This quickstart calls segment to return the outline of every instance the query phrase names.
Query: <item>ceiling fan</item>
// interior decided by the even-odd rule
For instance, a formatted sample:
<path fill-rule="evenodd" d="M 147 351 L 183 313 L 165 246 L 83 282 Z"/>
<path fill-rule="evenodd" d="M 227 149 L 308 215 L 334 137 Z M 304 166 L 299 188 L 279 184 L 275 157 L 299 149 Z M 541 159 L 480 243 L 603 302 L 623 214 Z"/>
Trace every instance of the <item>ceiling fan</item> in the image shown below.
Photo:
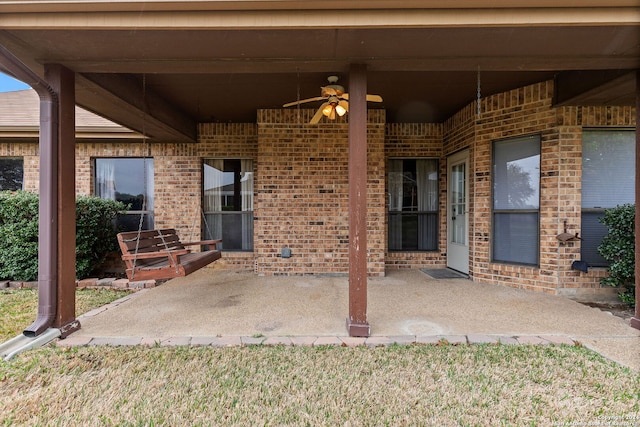
<path fill-rule="evenodd" d="M 342 116 L 348 112 L 349 104 L 348 105 L 349 95 L 341 85 L 337 84 L 338 76 L 330 76 L 327 78 L 329 85 L 321 87 L 321 95 L 317 97 L 313 97 L 284 104 L 283 107 L 288 107 L 304 103 L 318 101 L 324 101 L 310 121 L 309 124 L 315 124 L 319 122 L 323 115 L 333 120 L 338 116 Z M 366 94 L 366 100 L 372 102 L 382 102 L 382 97 L 378 95 L 374 95 Z"/>

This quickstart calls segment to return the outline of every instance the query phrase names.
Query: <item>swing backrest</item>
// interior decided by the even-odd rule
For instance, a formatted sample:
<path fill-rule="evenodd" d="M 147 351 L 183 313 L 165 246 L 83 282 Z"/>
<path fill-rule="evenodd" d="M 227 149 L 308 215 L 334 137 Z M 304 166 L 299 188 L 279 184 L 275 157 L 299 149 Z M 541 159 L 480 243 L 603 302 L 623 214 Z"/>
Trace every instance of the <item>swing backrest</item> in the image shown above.
<path fill-rule="evenodd" d="M 124 254 L 125 253 L 134 254 L 156 252 L 172 250 L 185 249 L 179 239 L 175 229 L 160 229 L 156 230 L 136 231 L 119 233 L 119 243 Z"/>

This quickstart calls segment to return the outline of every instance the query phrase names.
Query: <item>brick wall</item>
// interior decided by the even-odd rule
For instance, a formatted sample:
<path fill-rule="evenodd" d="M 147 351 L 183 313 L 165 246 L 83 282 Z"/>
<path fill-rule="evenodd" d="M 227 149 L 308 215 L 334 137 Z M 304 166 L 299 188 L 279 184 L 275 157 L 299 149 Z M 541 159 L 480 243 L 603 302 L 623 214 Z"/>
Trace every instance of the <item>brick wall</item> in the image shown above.
<path fill-rule="evenodd" d="M 553 86 L 550 81 L 499 94 L 482 99 L 480 117 L 475 117 L 475 155 L 472 163 L 474 168 L 473 198 L 475 207 L 473 211 L 474 234 L 488 237 L 475 240 L 473 275 L 474 279 L 509 286 L 551 292 L 555 292 L 557 285 L 557 242 L 555 238 L 562 215 L 556 202 L 558 171 L 558 147 L 555 110 L 551 106 Z M 541 138 L 540 267 L 512 265 L 491 262 L 491 210 L 492 190 L 491 173 L 493 140 L 535 134 L 539 134 Z"/>
<path fill-rule="evenodd" d="M 484 98 L 481 102 L 481 111 L 478 117 L 476 102 L 470 104 L 444 123 L 443 152 L 445 156 L 464 148 L 470 149 L 471 177 L 470 259 L 471 275 L 475 280 L 552 293 L 576 294 L 576 288 L 596 291 L 600 288 L 599 280 L 605 273 L 604 269 L 592 269 L 586 274 L 571 269 L 571 262 L 580 258 L 580 242 L 560 243 L 555 236 L 563 232 L 566 224 L 567 232 L 574 233 L 580 230 L 580 197 L 582 138 L 582 127 L 599 126 L 626 127 L 635 126 L 635 107 L 570 107 L 556 108 L 552 107 L 553 81 L 547 81 Z M 541 136 L 540 241 L 540 266 L 518 266 L 491 262 L 491 202 L 492 192 L 491 169 L 492 142 L 497 139 L 537 134 Z"/>
<path fill-rule="evenodd" d="M 307 124 L 315 110 L 259 110 L 258 115 L 258 156 L 256 182 L 256 220 L 254 225 L 256 266 L 256 273 L 270 275 L 313 274 L 347 274 L 349 267 L 348 247 L 349 237 L 348 206 L 348 129 L 347 116 L 313 125 Z M 384 275 L 384 252 L 386 247 L 384 199 L 384 113 L 379 110 L 369 111 L 368 123 L 368 191 L 367 195 L 368 213 L 368 271 L 370 275 Z M 284 247 L 291 248 L 291 258 L 281 258 L 281 252 Z"/>
<path fill-rule="evenodd" d="M 591 107 L 563 107 L 557 109 L 557 125 L 561 155 L 559 160 L 560 176 L 558 195 L 560 208 L 567 219 L 569 233 L 579 232 L 581 228 L 581 208 L 582 150 L 582 128 L 597 127 L 629 128 L 635 126 L 636 109 L 632 107 Z M 606 275 L 606 268 L 590 268 L 587 274 L 568 268 L 573 260 L 579 260 L 581 242 L 577 241 L 559 245 L 558 293 L 573 296 L 588 295 L 615 290 L 607 287 L 602 288 L 599 282 L 600 278 Z"/>
<path fill-rule="evenodd" d="M 368 267 L 370 275 L 383 275 L 385 268 L 415 268 L 446 265 L 446 207 L 447 157 L 463 149 L 470 150 L 470 274 L 474 280 L 541 291 L 574 295 L 580 292 L 600 292 L 599 278 L 605 274 L 605 269 L 592 269 L 586 274 L 570 269 L 571 262 L 580 258 L 580 242 L 559 243 L 555 237 L 566 228 L 569 233 L 580 232 L 582 129 L 586 127 L 635 127 L 635 107 L 552 107 L 553 82 L 549 81 L 482 98 L 480 116 L 474 101 L 441 124 L 385 124 L 384 111 L 368 111 Z M 93 159 L 97 157 L 154 157 L 156 227 L 176 227 L 189 240 L 201 236 L 202 164 L 204 158 L 250 158 L 254 160 L 255 216 L 253 252 L 226 252 L 214 267 L 253 269 L 260 274 L 347 274 L 348 267 L 348 116 L 314 125 L 307 124 L 315 110 L 259 110 L 257 124 L 199 124 L 197 144 L 144 144 L 140 142 L 97 143 L 77 142 L 76 189 L 79 194 L 93 194 Z M 510 265 L 491 262 L 491 148 L 494 140 L 539 133 L 541 141 L 540 267 Z M 438 158 L 440 162 L 440 250 L 433 252 L 387 252 L 386 160 L 390 158 Z M 38 144 L 33 142 L 0 143 L 0 156 L 24 157 L 25 163 L 25 190 L 38 190 Z M 280 257 L 283 246 L 291 248 L 293 256 L 287 260 Z"/>

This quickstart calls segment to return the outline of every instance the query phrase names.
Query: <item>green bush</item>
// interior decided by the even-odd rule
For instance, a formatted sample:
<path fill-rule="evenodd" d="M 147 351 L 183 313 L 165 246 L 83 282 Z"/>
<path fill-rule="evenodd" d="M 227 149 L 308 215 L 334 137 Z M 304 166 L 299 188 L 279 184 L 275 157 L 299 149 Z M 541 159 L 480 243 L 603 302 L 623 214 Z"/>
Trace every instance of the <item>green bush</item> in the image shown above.
<path fill-rule="evenodd" d="M 14 193 L 10 192 L 0 192 L 0 278 L 16 280 L 35 281 L 38 276 L 38 194 L 19 191 Z M 80 279 L 88 277 L 104 260 L 108 252 L 118 250 L 115 235 L 114 220 L 118 212 L 123 211 L 126 207 L 121 203 L 94 197 L 81 196 L 76 199 L 76 276 Z"/>
<path fill-rule="evenodd" d="M 76 200 L 76 275 L 79 279 L 88 277 L 103 263 L 108 253 L 118 249 L 116 237 L 115 220 L 118 213 L 124 211 L 126 206 L 122 203 L 95 197 L 79 196 Z"/>
<path fill-rule="evenodd" d="M 608 277 L 601 279 L 601 283 L 610 286 L 621 288 L 620 296 L 623 301 L 633 305 L 635 301 L 635 235 L 634 231 L 635 219 L 635 205 L 625 204 L 605 211 L 605 215 L 599 221 L 608 227 L 608 232 L 598 249 L 599 253 L 609 262 Z"/>
<path fill-rule="evenodd" d="M 0 192 L 0 278 L 30 281 L 38 279 L 38 195 L 22 191 L 14 193 L 6 192 Z"/>

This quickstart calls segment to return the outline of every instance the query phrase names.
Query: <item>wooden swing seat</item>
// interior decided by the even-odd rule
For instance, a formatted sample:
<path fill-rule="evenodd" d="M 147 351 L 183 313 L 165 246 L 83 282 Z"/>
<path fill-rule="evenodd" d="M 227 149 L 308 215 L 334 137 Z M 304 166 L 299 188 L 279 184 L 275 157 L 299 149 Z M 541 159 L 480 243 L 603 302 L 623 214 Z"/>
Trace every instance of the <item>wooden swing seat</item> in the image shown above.
<path fill-rule="evenodd" d="M 156 279 L 168 279 L 185 276 L 202 268 L 220 258 L 221 254 L 216 245 L 223 240 L 209 240 L 185 243 L 180 241 L 175 229 L 159 229 L 155 230 L 124 232 L 117 235 L 118 242 L 122 253 L 122 258 L 126 265 L 126 274 L 129 279 L 138 281 Z M 185 246 L 203 246 L 201 252 L 193 252 Z"/>

